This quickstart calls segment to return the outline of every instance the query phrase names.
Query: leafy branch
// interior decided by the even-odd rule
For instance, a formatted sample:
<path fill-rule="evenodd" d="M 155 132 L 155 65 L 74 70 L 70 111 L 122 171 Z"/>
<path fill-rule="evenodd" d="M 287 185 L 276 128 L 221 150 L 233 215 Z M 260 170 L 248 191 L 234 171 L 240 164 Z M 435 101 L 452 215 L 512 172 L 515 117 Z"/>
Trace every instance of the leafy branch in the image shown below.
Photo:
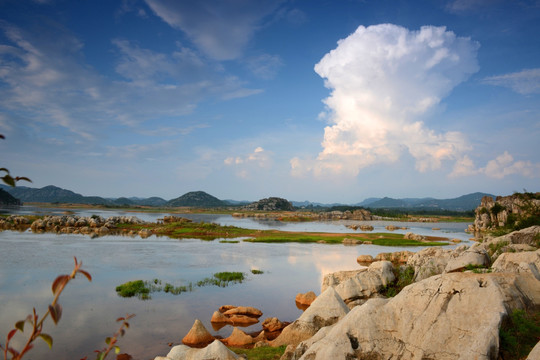
<path fill-rule="evenodd" d="M 4 176 L 0 177 L 4 183 L 10 186 L 15 187 L 17 181 L 24 180 L 29 182 L 33 182 L 28 178 L 26 177 L 22 177 L 16 176 L 18 177 L 12 177 L 10 174 L 9 170 L 6 168 L 0 168 L 0 171 L 6 173 Z M 0 134 L 0 139 L 5 139 L 5 135 Z"/>
<path fill-rule="evenodd" d="M 16 322 L 15 327 L 7 334 L 5 346 L 0 344 L 0 349 L 4 356 L 4 360 L 8 360 L 8 354 L 11 354 L 11 360 L 20 360 L 27 352 L 33 348 L 33 343 L 37 338 L 41 338 L 51 349 L 53 344 L 53 340 L 51 336 L 43 332 L 43 325 L 45 320 L 49 315 L 55 324 L 59 323 L 62 313 L 62 306 L 57 302 L 62 292 L 68 283 L 75 278 L 77 274 L 81 274 L 91 281 L 93 277 L 86 271 L 81 269 L 82 263 L 78 262 L 76 257 L 74 257 L 75 264 L 72 272 L 68 275 L 59 275 L 52 284 L 52 291 L 54 298 L 43 317 L 40 319 L 34 307 L 33 313 L 28 315 L 26 319 Z M 29 323 L 31 327 L 31 332 L 23 348 L 20 351 L 10 347 L 10 342 L 18 331 L 24 333 L 25 323 Z"/>
<path fill-rule="evenodd" d="M 124 317 L 121 317 L 116 320 L 117 322 L 121 322 L 121 325 L 117 332 L 112 337 L 108 337 L 104 340 L 108 346 L 101 351 L 97 350 L 95 351 L 97 354 L 96 360 L 104 360 L 113 349 L 116 355 L 120 352 L 120 348 L 116 345 L 118 338 L 124 336 L 125 332 L 125 329 L 129 328 L 128 320 L 134 317 L 134 314 L 128 314 Z M 85 357 L 80 360 L 87 360 L 87 357 Z"/>

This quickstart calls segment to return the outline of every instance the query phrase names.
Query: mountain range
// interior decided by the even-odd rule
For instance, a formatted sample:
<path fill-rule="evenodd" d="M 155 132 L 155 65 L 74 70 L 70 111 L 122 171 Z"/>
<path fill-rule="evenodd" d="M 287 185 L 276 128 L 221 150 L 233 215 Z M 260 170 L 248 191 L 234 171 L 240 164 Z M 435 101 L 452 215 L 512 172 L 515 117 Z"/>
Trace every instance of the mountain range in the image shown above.
<path fill-rule="evenodd" d="M 86 196 L 51 185 L 40 188 L 34 188 L 22 186 L 12 187 L 0 184 L 0 189 L 22 202 L 59 203 L 86 204 L 116 206 L 142 206 L 165 207 L 215 207 L 238 206 L 247 205 L 250 201 L 221 200 L 203 191 L 192 191 L 172 200 L 168 200 L 158 197 L 143 198 L 137 197 L 104 198 L 97 196 Z M 346 205 L 375 209 L 414 209 L 462 211 L 467 211 L 475 209 L 483 196 L 495 196 L 490 194 L 478 192 L 450 199 L 420 198 L 411 198 L 395 199 L 387 197 L 381 198 L 369 198 L 359 203 L 353 204 L 343 204 L 337 203 L 329 204 L 317 203 L 306 201 L 291 201 L 296 208 L 307 208 L 314 207 L 327 208 Z"/>

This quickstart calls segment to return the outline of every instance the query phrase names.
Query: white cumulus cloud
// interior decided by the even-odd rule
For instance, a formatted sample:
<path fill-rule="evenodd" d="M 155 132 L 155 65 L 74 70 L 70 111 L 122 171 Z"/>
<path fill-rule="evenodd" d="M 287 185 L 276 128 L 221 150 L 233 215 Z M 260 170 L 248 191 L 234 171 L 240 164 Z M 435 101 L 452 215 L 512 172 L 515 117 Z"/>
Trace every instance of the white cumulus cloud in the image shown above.
<path fill-rule="evenodd" d="M 324 115 L 330 124 L 325 129 L 322 145 L 323 149 L 315 162 L 308 160 L 304 163 L 296 157 L 290 165 L 294 165 L 293 173 L 302 173 L 301 167 L 310 168 L 317 175 L 328 171 L 356 175 L 363 168 L 373 164 L 396 162 L 406 150 L 415 158 L 417 170 L 422 171 L 440 168 L 443 160 L 459 160 L 470 147 L 462 134 L 455 132 L 439 133 L 427 127 L 421 119 L 439 103 L 456 86 L 478 70 L 476 56 L 479 45 L 469 38 L 458 37 L 444 27 L 425 26 L 416 32 L 393 24 L 382 24 L 368 27 L 361 26 L 352 34 L 338 42 L 338 47 L 325 55 L 315 67 L 315 71 L 325 80 L 325 86 L 331 90 L 330 96 L 324 100 L 327 109 Z"/>
<path fill-rule="evenodd" d="M 487 176 L 500 179 L 509 175 L 516 174 L 528 177 L 540 177 L 540 164 L 534 164 L 529 161 L 514 161 L 512 154 L 511 156 L 506 150 L 503 154 L 488 162 L 485 168 L 480 169 L 480 171 L 484 172 Z"/>

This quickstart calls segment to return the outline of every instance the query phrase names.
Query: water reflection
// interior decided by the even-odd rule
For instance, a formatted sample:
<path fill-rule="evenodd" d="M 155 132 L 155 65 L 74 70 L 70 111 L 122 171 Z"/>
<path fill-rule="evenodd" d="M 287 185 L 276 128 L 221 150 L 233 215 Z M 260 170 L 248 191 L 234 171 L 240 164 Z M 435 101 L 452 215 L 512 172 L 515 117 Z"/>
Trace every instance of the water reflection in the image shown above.
<path fill-rule="evenodd" d="M 54 339 L 54 346 L 51 352 L 45 343 L 38 341 L 32 353 L 31 359 L 71 359 L 92 356 L 92 352 L 105 346 L 104 339 L 114 333 L 118 326 L 114 319 L 127 313 L 136 314 L 126 335 L 120 343 L 122 350 L 134 355 L 135 360 L 152 359 L 169 351 L 169 343 L 178 344 L 198 317 L 213 335 L 227 337 L 233 329 L 229 326 L 214 330 L 210 322 L 212 313 L 224 304 L 254 306 L 263 312 L 261 322 L 268 317 L 277 317 L 282 321 L 294 321 L 301 313 L 294 301 L 296 294 L 312 291 L 319 295 L 323 276 L 334 271 L 357 269 L 356 257 L 361 254 L 376 255 L 382 252 L 397 251 L 401 248 L 367 245 L 347 247 L 338 245 L 306 244 L 221 243 L 217 240 L 209 242 L 192 239 L 178 240 L 153 236 L 146 239 L 135 237 L 107 236 L 92 239 L 84 235 L 18 232 L 0 231 L 0 339 L 4 339 L 12 324 L 26 317 L 34 306 L 42 315 L 52 298 L 50 287 L 52 280 L 59 274 L 71 272 L 74 256 L 83 261 L 83 268 L 92 274 L 93 280 L 90 284 L 83 276 L 70 284 L 59 301 L 64 308 L 63 317 L 58 326 L 48 324 L 46 330 Z M 177 285 L 184 285 L 223 271 L 241 271 L 247 274 L 247 281 L 224 288 L 209 286 L 175 296 L 164 293 L 153 293 L 151 301 L 142 301 L 135 298 L 121 298 L 116 295 L 115 287 L 128 281 L 157 279 Z M 230 216 L 188 214 L 194 221 L 211 221 L 226 225 L 246 227 L 254 226 L 299 231 L 310 231 L 348 232 L 345 222 L 333 223 L 297 223 L 293 224 L 249 219 L 236 219 Z M 463 232 L 464 224 L 437 224 L 437 226 L 452 232 L 447 236 L 465 239 L 469 236 Z M 135 214 L 122 212 L 83 210 L 75 214 L 82 216 L 100 215 L 104 217 Z M 430 230 L 433 224 L 410 223 L 410 231 L 426 234 L 432 232 L 440 236 L 442 232 Z M 165 214 L 146 213 L 135 215 L 146 221 L 154 221 Z M 248 332 L 260 330 L 260 323 L 244 329 Z M 251 268 L 263 270 L 261 275 L 251 275 Z M 378 228 L 384 229 L 385 223 L 369 222 Z M 14 345 L 21 345 L 22 337 L 16 336 Z M 406 248 L 412 252 L 421 248 Z M 23 206 L 22 211 L 32 211 Z"/>

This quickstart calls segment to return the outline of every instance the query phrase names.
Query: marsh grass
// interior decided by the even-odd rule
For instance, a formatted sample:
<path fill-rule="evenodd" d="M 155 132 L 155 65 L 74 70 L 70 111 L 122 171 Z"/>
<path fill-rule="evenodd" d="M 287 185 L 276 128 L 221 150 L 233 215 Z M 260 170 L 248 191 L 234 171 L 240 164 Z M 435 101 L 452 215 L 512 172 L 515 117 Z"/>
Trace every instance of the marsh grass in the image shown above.
<path fill-rule="evenodd" d="M 397 266 L 399 267 L 394 267 L 393 271 L 395 276 L 395 280 L 391 283 L 386 286 L 380 293 L 387 297 L 393 297 L 397 295 L 403 288 L 413 283 L 414 281 L 414 268 L 411 266 Z"/>
<path fill-rule="evenodd" d="M 276 347 L 272 347 L 268 346 L 249 349 L 239 348 L 229 348 L 234 352 L 239 355 L 243 354 L 247 356 L 247 359 L 252 360 L 279 360 L 284 353 L 287 345 Z"/>

